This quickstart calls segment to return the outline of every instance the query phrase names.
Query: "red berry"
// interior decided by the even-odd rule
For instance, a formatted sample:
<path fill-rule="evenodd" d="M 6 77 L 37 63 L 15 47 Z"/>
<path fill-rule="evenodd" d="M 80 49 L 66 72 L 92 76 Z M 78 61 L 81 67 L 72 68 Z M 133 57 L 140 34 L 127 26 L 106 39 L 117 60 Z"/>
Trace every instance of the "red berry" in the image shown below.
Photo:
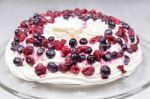
<path fill-rule="evenodd" d="M 34 42 L 34 38 L 30 37 L 32 38 L 27 38 L 26 41 L 27 45 L 29 43 L 33 43 Z"/>
<path fill-rule="evenodd" d="M 26 62 L 30 65 L 34 65 L 35 63 L 35 61 L 33 57 L 29 56 L 26 57 Z"/>
<path fill-rule="evenodd" d="M 131 46 L 130 44 L 130 48 L 131 48 L 133 52 L 135 52 L 139 49 L 138 48 L 136 44 L 132 44 Z"/>
<path fill-rule="evenodd" d="M 112 44 L 116 44 L 116 42 L 117 42 L 115 37 L 110 35 L 105 35 L 105 39 L 109 41 L 108 42 Z"/>
<path fill-rule="evenodd" d="M 77 48 L 77 52 L 78 54 L 83 52 L 90 47 L 86 46 L 78 46 Z"/>
<path fill-rule="evenodd" d="M 63 55 L 63 56 L 67 56 L 71 51 L 69 47 L 67 46 L 63 46 L 61 50 L 61 51 Z"/>
<path fill-rule="evenodd" d="M 49 47 L 48 46 L 48 40 L 47 39 L 43 39 L 42 42 L 42 46 L 45 48 Z"/>
<path fill-rule="evenodd" d="M 54 43 L 54 48 L 57 50 L 61 50 L 64 45 L 63 43 L 58 40 L 55 40 Z"/>
<path fill-rule="evenodd" d="M 89 40 L 89 43 L 94 44 L 99 41 L 99 36 L 96 36 L 92 38 Z"/>
<path fill-rule="evenodd" d="M 18 36 L 19 41 L 21 41 L 21 42 L 25 40 L 26 36 L 27 37 L 25 33 L 21 32 L 22 33 L 18 33 L 17 38 Z"/>
<path fill-rule="evenodd" d="M 116 67 L 121 71 L 121 73 L 125 74 L 126 72 L 126 70 L 125 70 L 123 65 L 120 65 Z"/>
<path fill-rule="evenodd" d="M 99 50 L 95 50 L 93 53 L 94 56 L 97 61 L 101 61 L 100 60 L 104 53 L 103 52 Z"/>
<path fill-rule="evenodd" d="M 119 51 L 117 54 L 118 59 L 119 58 L 123 56 L 124 54 L 124 52 L 123 51 Z"/>
<path fill-rule="evenodd" d="M 61 63 L 58 65 L 58 69 L 59 71 L 64 73 L 68 71 L 69 69 L 70 68 L 63 63 Z"/>
<path fill-rule="evenodd" d="M 89 76 L 93 75 L 93 74 L 95 70 L 96 69 L 92 66 L 87 66 L 89 67 L 85 67 L 82 71 L 82 72 L 85 76 Z"/>
<path fill-rule="evenodd" d="M 126 32 L 124 28 L 120 27 L 119 27 L 118 31 L 115 33 L 116 35 L 122 38 L 124 38 L 126 36 L 125 32 Z"/>
<path fill-rule="evenodd" d="M 40 63 L 41 64 L 37 64 L 35 68 L 35 73 L 39 76 L 46 74 L 46 69 L 47 69 L 45 65 L 44 67 L 44 65 Z"/>
<path fill-rule="evenodd" d="M 25 56 L 33 54 L 34 50 L 35 49 L 31 46 L 26 46 L 24 49 L 24 55 L 27 55 Z"/>
<path fill-rule="evenodd" d="M 71 65 L 70 71 L 71 73 L 78 74 L 80 70 L 80 68 L 78 66 L 74 65 L 72 67 Z"/>

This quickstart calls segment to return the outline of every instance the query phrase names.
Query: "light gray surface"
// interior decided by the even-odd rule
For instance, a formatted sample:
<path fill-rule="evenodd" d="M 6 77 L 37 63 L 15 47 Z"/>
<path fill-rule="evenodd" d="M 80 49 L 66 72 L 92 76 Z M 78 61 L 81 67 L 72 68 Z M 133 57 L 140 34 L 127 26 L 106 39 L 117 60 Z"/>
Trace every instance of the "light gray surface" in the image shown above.
<path fill-rule="evenodd" d="M 4 37 L 6 38 L 10 38 L 13 34 L 14 29 L 18 26 L 20 21 L 24 19 L 29 19 L 27 18 L 31 16 L 36 12 L 41 12 L 46 11 L 49 9 L 58 9 L 60 10 L 69 8 L 77 8 L 75 7 L 84 8 L 95 9 L 99 11 L 101 11 L 106 14 L 114 16 L 130 24 L 135 30 L 138 33 L 145 34 L 143 35 L 147 34 L 147 38 L 149 38 L 150 34 L 149 35 L 150 21 L 150 1 L 148 0 L 0 0 L 0 43 L 2 43 L 4 39 Z M 133 97 L 132 99 L 134 98 L 137 99 L 141 99 L 141 97 L 145 97 L 142 99 L 146 99 L 150 98 L 150 95 L 147 93 L 150 93 L 150 88 L 145 91 L 144 91 L 138 95 Z M 7 99 L 13 98 L 15 99 L 16 98 L 0 90 L 0 98 Z"/>

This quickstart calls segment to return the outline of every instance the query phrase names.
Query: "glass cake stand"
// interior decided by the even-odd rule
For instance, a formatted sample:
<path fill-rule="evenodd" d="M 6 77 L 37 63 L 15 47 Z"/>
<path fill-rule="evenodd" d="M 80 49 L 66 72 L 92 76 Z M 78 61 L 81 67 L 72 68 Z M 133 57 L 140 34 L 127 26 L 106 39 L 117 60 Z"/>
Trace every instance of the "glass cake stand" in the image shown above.
<path fill-rule="evenodd" d="M 95 99 L 118 98 L 122 98 L 131 96 L 140 92 L 146 88 L 150 86 L 150 76 L 149 78 L 150 72 L 150 68 L 149 64 L 150 64 L 149 58 L 150 60 L 150 56 L 149 54 L 150 48 L 148 45 L 148 40 L 141 36 L 138 37 L 140 37 L 143 54 L 143 60 L 138 68 L 136 68 L 135 72 L 128 77 L 125 77 L 121 79 L 115 81 L 108 84 L 98 86 L 82 88 L 73 88 L 65 87 L 62 88 L 58 86 L 47 84 L 41 84 L 33 82 L 28 82 L 15 77 L 8 69 L 7 65 L 5 63 L 4 55 L 6 44 L 7 46 L 8 40 L 7 40 L 2 44 L 0 46 L 0 64 L 1 62 L 0 69 L 0 87 L 1 87 L 8 92 L 16 96 L 23 98 L 38 99 L 36 98 L 41 99 L 59 99 L 63 97 L 63 99 L 77 99 L 81 98 L 88 99 Z"/>

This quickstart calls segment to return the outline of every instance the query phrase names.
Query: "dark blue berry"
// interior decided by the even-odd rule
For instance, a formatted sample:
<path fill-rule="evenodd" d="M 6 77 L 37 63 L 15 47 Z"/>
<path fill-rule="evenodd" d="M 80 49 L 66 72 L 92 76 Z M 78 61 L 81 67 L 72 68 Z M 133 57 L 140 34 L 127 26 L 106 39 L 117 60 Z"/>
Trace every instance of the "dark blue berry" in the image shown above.
<path fill-rule="evenodd" d="M 15 36 L 19 36 L 17 35 L 19 34 L 21 30 L 20 29 L 16 29 L 15 32 Z"/>
<path fill-rule="evenodd" d="M 106 29 L 104 33 L 106 34 L 104 35 L 112 35 L 113 33 L 111 29 Z"/>
<path fill-rule="evenodd" d="M 40 36 L 40 34 L 37 38 L 37 40 L 41 41 L 46 38 L 44 36 Z"/>
<path fill-rule="evenodd" d="M 80 44 L 84 45 L 88 43 L 87 39 L 85 38 L 81 38 L 79 42 Z"/>
<path fill-rule="evenodd" d="M 132 53 L 134 51 L 130 48 L 128 48 L 127 51 L 128 53 Z"/>
<path fill-rule="evenodd" d="M 18 45 L 17 48 L 17 52 L 19 53 L 23 53 L 24 49 L 24 47 L 20 45 Z"/>
<path fill-rule="evenodd" d="M 119 45 L 122 46 L 123 42 L 121 38 L 117 38 L 116 40 Z"/>
<path fill-rule="evenodd" d="M 37 47 L 41 47 L 42 45 L 41 46 L 41 41 L 36 39 L 35 39 L 33 43 L 34 46 Z"/>
<path fill-rule="evenodd" d="M 99 37 L 99 42 L 102 43 L 106 43 L 106 41 L 104 37 L 102 36 Z"/>
<path fill-rule="evenodd" d="M 82 61 L 86 60 L 86 56 L 83 54 L 81 54 L 79 58 L 79 62 L 84 62 Z"/>
<path fill-rule="evenodd" d="M 51 36 L 47 39 L 51 42 L 55 40 L 56 39 L 52 36 Z"/>
<path fill-rule="evenodd" d="M 102 66 L 100 71 L 101 75 L 110 75 L 111 71 L 111 70 L 107 65 L 103 65 L 105 66 Z"/>
<path fill-rule="evenodd" d="M 130 60 L 130 58 L 126 55 L 124 55 L 124 57 L 123 61 L 125 65 L 129 65 L 128 64 Z"/>
<path fill-rule="evenodd" d="M 51 59 L 52 58 L 55 56 L 55 51 L 53 50 L 47 50 L 46 52 L 46 56 Z"/>
<path fill-rule="evenodd" d="M 130 36 L 129 38 L 132 44 L 135 40 L 134 36 Z"/>
<path fill-rule="evenodd" d="M 38 48 L 37 51 L 37 55 L 40 56 L 45 52 L 45 49 L 43 48 Z"/>
<path fill-rule="evenodd" d="M 83 52 L 86 54 L 90 54 L 92 52 L 92 48 L 90 47 L 89 47 Z"/>
<path fill-rule="evenodd" d="M 88 55 L 87 58 L 87 62 L 91 64 L 93 64 L 95 61 L 95 57 L 92 55 Z"/>
<path fill-rule="evenodd" d="M 23 64 L 23 60 L 19 57 L 15 57 L 13 60 L 13 63 L 17 66 L 21 66 Z"/>
<path fill-rule="evenodd" d="M 76 39 L 72 38 L 71 40 L 70 38 L 69 44 L 72 48 L 73 47 L 77 45 L 77 43 Z"/>
<path fill-rule="evenodd" d="M 116 25 L 114 22 L 110 21 L 108 22 L 108 26 L 110 29 L 114 29 Z"/>
<path fill-rule="evenodd" d="M 38 38 L 36 37 L 40 36 L 40 34 L 36 32 L 34 33 L 33 34 L 34 38 Z"/>
<path fill-rule="evenodd" d="M 125 44 L 122 45 L 122 50 L 125 51 L 127 50 L 127 45 Z"/>
<path fill-rule="evenodd" d="M 54 44 L 52 43 L 48 43 L 47 48 L 49 49 L 53 49 L 54 48 Z"/>
<path fill-rule="evenodd" d="M 103 60 L 107 62 L 110 61 L 111 61 L 112 58 L 110 53 L 107 53 L 103 55 L 102 58 Z"/>
<path fill-rule="evenodd" d="M 110 43 L 106 43 L 107 48 L 108 50 L 111 46 L 111 44 Z"/>
<path fill-rule="evenodd" d="M 75 47 L 71 47 L 71 53 L 76 53 L 76 48 Z"/>
<path fill-rule="evenodd" d="M 53 73 L 57 72 L 58 71 L 58 67 L 57 66 L 54 62 L 49 62 L 47 66 L 48 70 Z"/>
<path fill-rule="evenodd" d="M 77 62 L 78 61 L 80 56 L 78 55 L 80 54 L 75 53 L 73 54 L 71 54 L 71 59 L 75 62 Z"/>
<path fill-rule="evenodd" d="M 123 22 L 122 25 L 123 28 L 128 29 L 131 27 L 126 23 Z"/>
<path fill-rule="evenodd" d="M 14 41 L 16 42 L 20 42 L 19 38 L 16 36 L 14 36 Z"/>
<path fill-rule="evenodd" d="M 114 59 L 118 58 L 117 57 L 117 52 L 115 51 L 111 53 L 111 57 Z"/>
<path fill-rule="evenodd" d="M 102 51 L 106 51 L 108 47 L 105 43 L 101 43 L 99 46 L 99 49 Z"/>

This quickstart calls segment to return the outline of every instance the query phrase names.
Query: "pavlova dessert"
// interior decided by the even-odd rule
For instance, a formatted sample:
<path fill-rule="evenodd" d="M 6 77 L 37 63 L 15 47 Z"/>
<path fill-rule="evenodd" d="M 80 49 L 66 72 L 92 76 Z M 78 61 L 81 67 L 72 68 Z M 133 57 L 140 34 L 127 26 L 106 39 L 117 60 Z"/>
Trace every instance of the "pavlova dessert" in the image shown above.
<path fill-rule="evenodd" d="M 85 86 L 101 84 L 105 84 L 126 76 L 130 75 L 136 68 L 141 61 L 142 57 L 141 49 L 139 43 L 139 38 L 131 27 L 126 23 L 114 17 L 105 15 L 100 12 L 94 10 L 80 9 L 77 8 L 73 10 L 55 11 L 50 10 L 45 13 L 40 14 L 36 13 L 32 17 L 27 20 L 22 21 L 18 27 L 15 31 L 14 37 L 10 40 L 6 49 L 5 56 L 5 60 L 11 72 L 16 76 L 22 79 L 29 81 L 33 81 L 43 83 L 47 83 L 57 85 L 74 85 Z"/>

